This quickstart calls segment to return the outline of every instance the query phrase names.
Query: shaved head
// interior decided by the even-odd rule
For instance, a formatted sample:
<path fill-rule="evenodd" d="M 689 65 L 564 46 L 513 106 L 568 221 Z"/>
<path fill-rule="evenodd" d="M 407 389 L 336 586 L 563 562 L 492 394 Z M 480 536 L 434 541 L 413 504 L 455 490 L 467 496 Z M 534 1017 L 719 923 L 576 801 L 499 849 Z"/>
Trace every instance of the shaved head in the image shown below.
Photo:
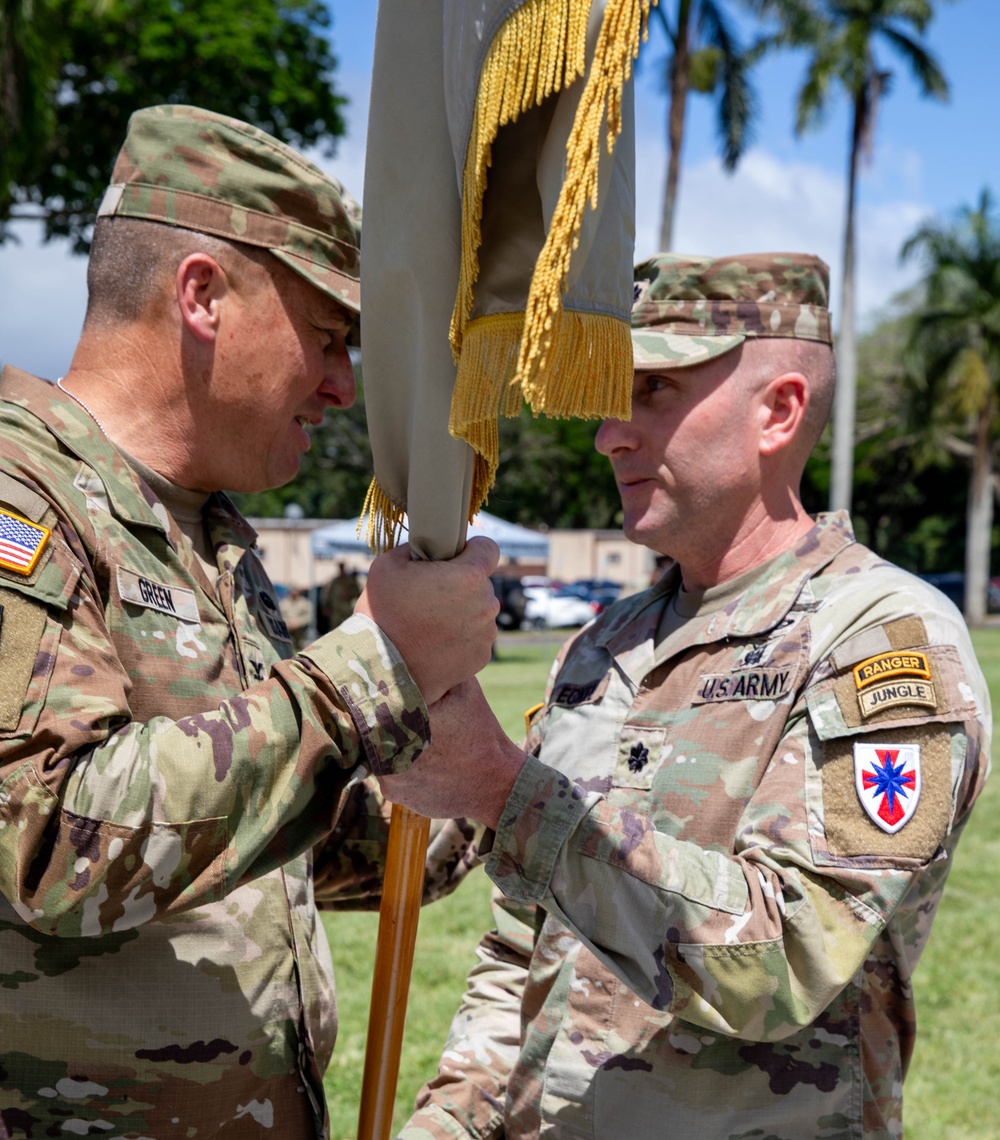
<path fill-rule="evenodd" d="M 137 321 L 145 315 L 156 316 L 164 302 L 173 295 L 175 273 L 182 260 L 191 253 L 201 252 L 214 257 L 237 288 L 248 288 L 278 264 L 269 251 L 185 229 L 149 221 L 123 218 L 101 218 L 96 222 L 88 266 L 88 302 L 85 325 L 113 325 Z"/>
<path fill-rule="evenodd" d="M 829 419 L 834 393 L 836 370 L 833 347 L 821 342 L 789 338 L 748 338 L 742 345 L 738 373 L 751 390 L 756 390 L 782 374 L 793 372 L 802 374 L 808 382 L 809 400 L 802 426 L 796 440 L 796 451 L 803 465 L 818 441 Z"/>

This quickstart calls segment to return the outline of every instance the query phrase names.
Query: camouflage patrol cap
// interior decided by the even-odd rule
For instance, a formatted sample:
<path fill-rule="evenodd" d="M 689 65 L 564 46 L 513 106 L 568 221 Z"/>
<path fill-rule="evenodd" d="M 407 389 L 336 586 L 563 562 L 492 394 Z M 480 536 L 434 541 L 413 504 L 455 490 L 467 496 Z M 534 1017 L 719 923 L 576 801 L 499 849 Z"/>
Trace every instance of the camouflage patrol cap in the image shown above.
<path fill-rule="evenodd" d="M 748 338 L 795 338 L 833 344 L 828 306 L 829 267 L 815 255 L 792 253 L 757 253 L 718 258 L 662 253 L 636 266 L 634 273 L 634 300 L 631 320 L 635 370 L 644 371 L 668 367 L 672 369 L 697 365 L 732 351 Z"/>
<path fill-rule="evenodd" d="M 330 177 L 291 148 L 261 130 L 238 120 L 189 105 L 160 105 L 135 111 L 97 216 L 151 220 L 269 249 L 278 259 L 353 312 L 360 312 L 360 208 L 336 179 Z"/>

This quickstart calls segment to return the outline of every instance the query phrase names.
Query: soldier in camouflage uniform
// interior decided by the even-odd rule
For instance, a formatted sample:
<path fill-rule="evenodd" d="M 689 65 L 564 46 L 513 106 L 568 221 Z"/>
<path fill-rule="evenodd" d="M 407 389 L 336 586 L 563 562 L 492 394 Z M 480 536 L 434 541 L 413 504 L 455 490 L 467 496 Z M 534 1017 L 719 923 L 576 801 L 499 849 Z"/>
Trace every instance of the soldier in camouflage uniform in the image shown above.
<path fill-rule="evenodd" d="M 834 383 L 825 264 L 802 254 L 710 259 L 662 255 L 638 267 L 633 325 L 636 364 L 631 421 L 603 423 L 596 444 L 614 464 L 629 536 L 678 561 L 655 587 L 612 606 L 563 648 L 521 754 L 492 722 L 474 681 L 430 710 L 435 743 L 408 775 L 383 781 L 392 796 L 432 814 L 461 804 L 496 830 L 486 868 L 495 883 L 495 929 L 484 937 L 436 1077 L 421 1091 L 404 1140 L 651 1137 L 799 1140 L 900 1137 L 903 1084 L 916 1035 L 912 980 L 958 841 L 987 773 L 991 727 L 990 700 L 961 616 L 941 594 L 856 543 L 846 514 L 806 516 L 797 495 L 802 469 L 827 417 Z M 472 749 L 467 726 L 482 725 Z"/>
<path fill-rule="evenodd" d="M 253 489 L 291 478 L 309 441 L 302 425 L 352 401 L 355 387 L 345 341 L 358 310 L 358 223 L 343 189 L 293 151 L 253 127 L 190 107 L 158 107 L 135 114 L 94 234 L 87 319 L 71 370 L 58 386 L 8 367 L 0 381 L 0 1137 L 318 1137 L 326 1134 L 322 1079 L 337 1033 L 331 961 L 316 905 L 371 905 L 377 897 L 387 829 L 385 804 L 365 774 L 406 768 L 429 740 L 426 704 L 489 660 L 496 606 L 488 576 L 497 558 L 491 543 L 477 544 L 449 565 L 412 564 L 399 549 L 373 563 L 369 590 L 350 619 L 296 657 L 248 525 L 220 488 Z M 472 828 L 458 820 L 440 827 L 430 848 L 427 898 L 451 888 L 469 863 Z"/>

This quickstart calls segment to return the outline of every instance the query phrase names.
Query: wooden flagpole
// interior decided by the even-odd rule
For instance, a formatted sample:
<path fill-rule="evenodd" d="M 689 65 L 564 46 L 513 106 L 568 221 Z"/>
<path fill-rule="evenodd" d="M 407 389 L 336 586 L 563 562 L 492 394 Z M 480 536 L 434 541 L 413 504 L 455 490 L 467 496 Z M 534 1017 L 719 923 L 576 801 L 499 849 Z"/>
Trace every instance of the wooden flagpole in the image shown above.
<path fill-rule="evenodd" d="M 389 1140 L 397 1084 L 406 1011 L 425 868 L 430 820 L 396 803 L 392 810 L 377 942 L 358 1128 L 358 1140 Z"/>

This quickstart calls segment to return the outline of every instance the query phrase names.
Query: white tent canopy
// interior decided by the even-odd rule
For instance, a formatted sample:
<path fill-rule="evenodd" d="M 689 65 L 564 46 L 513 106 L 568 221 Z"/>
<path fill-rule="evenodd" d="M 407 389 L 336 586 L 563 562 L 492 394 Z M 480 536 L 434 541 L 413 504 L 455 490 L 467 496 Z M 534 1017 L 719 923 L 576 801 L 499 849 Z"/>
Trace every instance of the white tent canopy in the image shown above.
<path fill-rule="evenodd" d="M 486 512 L 479 512 L 468 527 L 467 536 L 484 535 L 493 539 L 498 544 L 502 558 L 528 560 L 537 562 L 546 561 L 550 542 L 544 535 L 524 527 L 500 519 Z M 359 519 L 337 521 L 316 529 L 312 534 L 312 549 L 315 557 L 321 559 L 332 558 L 349 553 L 364 553 L 368 551 L 367 543 L 357 533 Z M 405 528 L 402 538 L 405 542 Z"/>

